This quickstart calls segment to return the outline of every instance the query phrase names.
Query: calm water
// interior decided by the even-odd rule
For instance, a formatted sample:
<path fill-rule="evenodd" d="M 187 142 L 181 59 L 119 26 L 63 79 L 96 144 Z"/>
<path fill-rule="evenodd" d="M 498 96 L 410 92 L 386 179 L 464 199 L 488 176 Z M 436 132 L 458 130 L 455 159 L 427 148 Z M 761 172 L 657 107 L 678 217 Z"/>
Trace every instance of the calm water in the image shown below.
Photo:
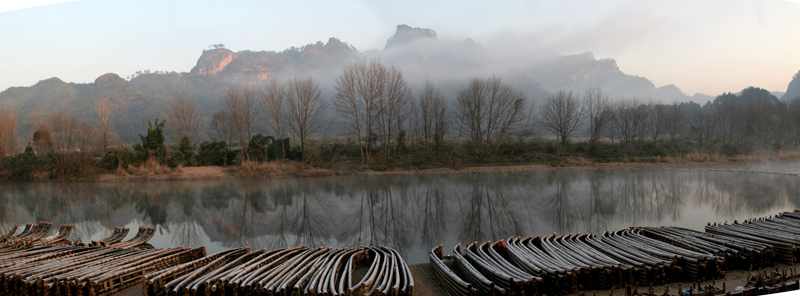
<path fill-rule="evenodd" d="M 502 239 L 514 235 L 543 235 L 552 233 L 597 232 L 634 226 L 676 225 L 701 230 L 706 222 L 739 219 L 772 214 L 800 207 L 800 176 L 683 170 L 659 170 L 655 171 L 604 171 L 536 172 L 507 174 L 396 176 L 357 176 L 293 179 L 271 179 L 110 183 L 96 184 L 13 184 L 0 186 L 0 222 L 4 226 L 41 220 L 77 224 L 71 239 L 94 240 L 108 236 L 116 225 L 133 228 L 130 237 L 138 225 L 157 225 L 159 232 L 150 243 L 156 247 L 207 245 L 210 253 L 241 246 L 270 249 L 301 245 L 338 247 L 365 245 L 386 245 L 399 249 L 411 264 L 427 262 L 426 251 L 442 243 L 449 249 L 457 243 Z M 796 171 L 800 162 L 783 163 L 778 171 Z M 762 165 L 758 170 L 776 170 Z"/>

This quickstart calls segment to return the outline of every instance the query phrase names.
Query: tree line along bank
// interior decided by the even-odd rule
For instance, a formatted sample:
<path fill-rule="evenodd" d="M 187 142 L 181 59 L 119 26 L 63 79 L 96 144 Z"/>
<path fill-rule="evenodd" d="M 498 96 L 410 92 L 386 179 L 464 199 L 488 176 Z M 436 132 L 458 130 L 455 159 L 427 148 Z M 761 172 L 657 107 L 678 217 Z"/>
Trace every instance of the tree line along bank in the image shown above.
<path fill-rule="evenodd" d="M 262 89 L 230 88 L 222 100 L 222 108 L 207 119 L 192 97 L 176 96 L 160 119 L 151 122 L 147 131 L 140 135 L 141 143 L 113 145 L 114 132 L 110 127 L 111 107 L 102 99 L 95 104 L 96 122 L 90 122 L 70 113 L 56 112 L 36 118 L 36 131 L 26 140 L 23 152 L 17 153 L 18 140 L 16 110 L 0 109 L 0 181 L 26 181 L 88 177 L 109 170 L 128 170 L 132 167 L 165 168 L 184 166 L 239 165 L 243 163 L 292 162 L 305 166 L 342 170 L 451 167 L 489 164 L 556 163 L 577 159 L 591 161 L 657 161 L 691 154 L 732 156 L 797 149 L 800 142 L 800 98 L 782 102 L 764 89 L 749 87 L 738 94 L 726 93 L 703 105 L 692 102 L 666 103 L 629 98 L 610 98 L 601 88 L 590 88 L 580 91 L 559 91 L 536 103 L 499 77 L 476 77 L 468 81 L 449 99 L 433 81 L 426 81 L 414 92 L 399 69 L 376 60 L 359 60 L 345 66 L 334 82 L 335 94 L 329 98 L 323 96 L 317 81 L 311 77 L 296 77 L 283 81 L 272 80 Z"/>

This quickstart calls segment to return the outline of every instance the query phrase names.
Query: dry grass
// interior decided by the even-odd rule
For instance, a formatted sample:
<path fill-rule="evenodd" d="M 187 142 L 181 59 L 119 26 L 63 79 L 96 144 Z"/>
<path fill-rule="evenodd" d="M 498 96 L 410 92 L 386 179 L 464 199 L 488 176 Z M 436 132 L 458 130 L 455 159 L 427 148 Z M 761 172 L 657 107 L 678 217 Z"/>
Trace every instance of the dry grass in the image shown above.
<path fill-rule="evenodd" d="M 750 162 L 761 161 L 762 159 L 759 155 L 753 154 L 749 155 L 738 155 L 731 157 L 728 158 L 728 161 L 737 162 Z"/>
<path fill-rule="evenodd" d="M 172 169 L 165 165 L 161 164 L 157 161 L 153 159 L 149 159 L 147 162 L 136 167 L 131 166 L 127 170 L 123 170 L 127 175 L 138 176 L 150 176 L 167 175 L 171 175 L 175 173 L 179 173 L 179 169 Z M 121 171 L 118 169 L 118 175 Z"/>
<path fill-rule="evenodd" d="M 290 163 L 278 162 L 257 162 L 246 160 L 242 162 L 241 166 L 231 168 L 231 172 L 234 176 L 241 177 L 270 176 L 284 176 L 296 173 L 296 166 Z"/>
<path fill-rule="evenodd" d="M 334 171 L 329 169 L 319 168 L 297 162 L 289 161 L 282 162 L 278 161 L 268 162 L 264 162 L 244 161 L 241 166 L 233 167 L 230 169 L 229 173 L 237 177 L 258 177 L 281 176 L 294 176 L 303 177 L 326 176 L 335 175 Z"/>
<path fill-rule="evenodd" d="M 800 150 L 790 151 L 779 150 L 778 152 L 772 155 L 772 158 L 779 160 L 783 160 L 796 159 L 800 158 Z"/>

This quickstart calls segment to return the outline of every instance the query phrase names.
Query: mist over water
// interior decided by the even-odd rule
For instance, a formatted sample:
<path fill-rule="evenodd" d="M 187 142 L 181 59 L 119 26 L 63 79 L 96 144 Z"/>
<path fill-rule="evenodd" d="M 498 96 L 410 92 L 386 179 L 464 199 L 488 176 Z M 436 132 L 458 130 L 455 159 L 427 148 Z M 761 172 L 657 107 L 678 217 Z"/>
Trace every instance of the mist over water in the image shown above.
<path fill-rule="evenodd" d="M 367 245 L 385 245 L 398 249 L 410 264 L 427 262 L 426 251 L 441 244 L 450 249 L 457 243 L 505 239 L 511 236 L 547 235 L 552 233 L 601 232 L 633 226 L 675 225 L 701 231 L 707 222 L 741 219 L 774 214 L 796 208 L 800 203 L 798 176 L 693 170 L 656 170 L 651 171 L 550 171 L 501 174 L 404 175 L 400 176 L 347 176 L 316 178 L 238 179 L 192 181 L 63 184 L 43 183 L 3 185 L 0 195 L 0 221 L 4 227 L 41 220 L 77 225 L 70 239 L 95 240 L 109 235 L 115 226 L 155 225 L 160 230 L 150 243 L 156 247 L 205 245 L 210 253 L 242 246 L 273 249 L 300 245 L 337 247 Z M 783 163 L 785 170 L 798 167 L 799 161 Z"/>

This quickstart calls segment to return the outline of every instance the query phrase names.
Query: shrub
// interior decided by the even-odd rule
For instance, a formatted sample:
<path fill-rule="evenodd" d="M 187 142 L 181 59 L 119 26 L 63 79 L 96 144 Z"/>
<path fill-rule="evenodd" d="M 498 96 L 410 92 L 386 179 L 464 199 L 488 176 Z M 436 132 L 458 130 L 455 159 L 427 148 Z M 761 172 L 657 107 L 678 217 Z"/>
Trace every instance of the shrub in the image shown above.
<path fill-rule="evenodd" d="M 194 146 L 188 137 L 183 137 L 179 143 L 174 147 L 174 151 L 170 157 L 170 166 L 174 167 L 181 166 L 193 166 L 197 165 L 197 160 Z"/>
<path fill-rule="evenodd" d="M 205 141 L 199 145 L 197 156 L 197 160 L 199 165 L 209 166 L 213 165 L 220 166 L 224 166 L 232 164 L 239 151 L 235 150 L 229 149 L 225 141 Z"/>
<path fill-rule="evenodd" d="M 127 169 L 130 164 L 134 161 L 135 157 L 135 153 L 126 147 L 120 146 L 111 151 L 104 156 L 101 160 L 100 164 L 102 168 L 113 170 L 119 168 Z"/>

